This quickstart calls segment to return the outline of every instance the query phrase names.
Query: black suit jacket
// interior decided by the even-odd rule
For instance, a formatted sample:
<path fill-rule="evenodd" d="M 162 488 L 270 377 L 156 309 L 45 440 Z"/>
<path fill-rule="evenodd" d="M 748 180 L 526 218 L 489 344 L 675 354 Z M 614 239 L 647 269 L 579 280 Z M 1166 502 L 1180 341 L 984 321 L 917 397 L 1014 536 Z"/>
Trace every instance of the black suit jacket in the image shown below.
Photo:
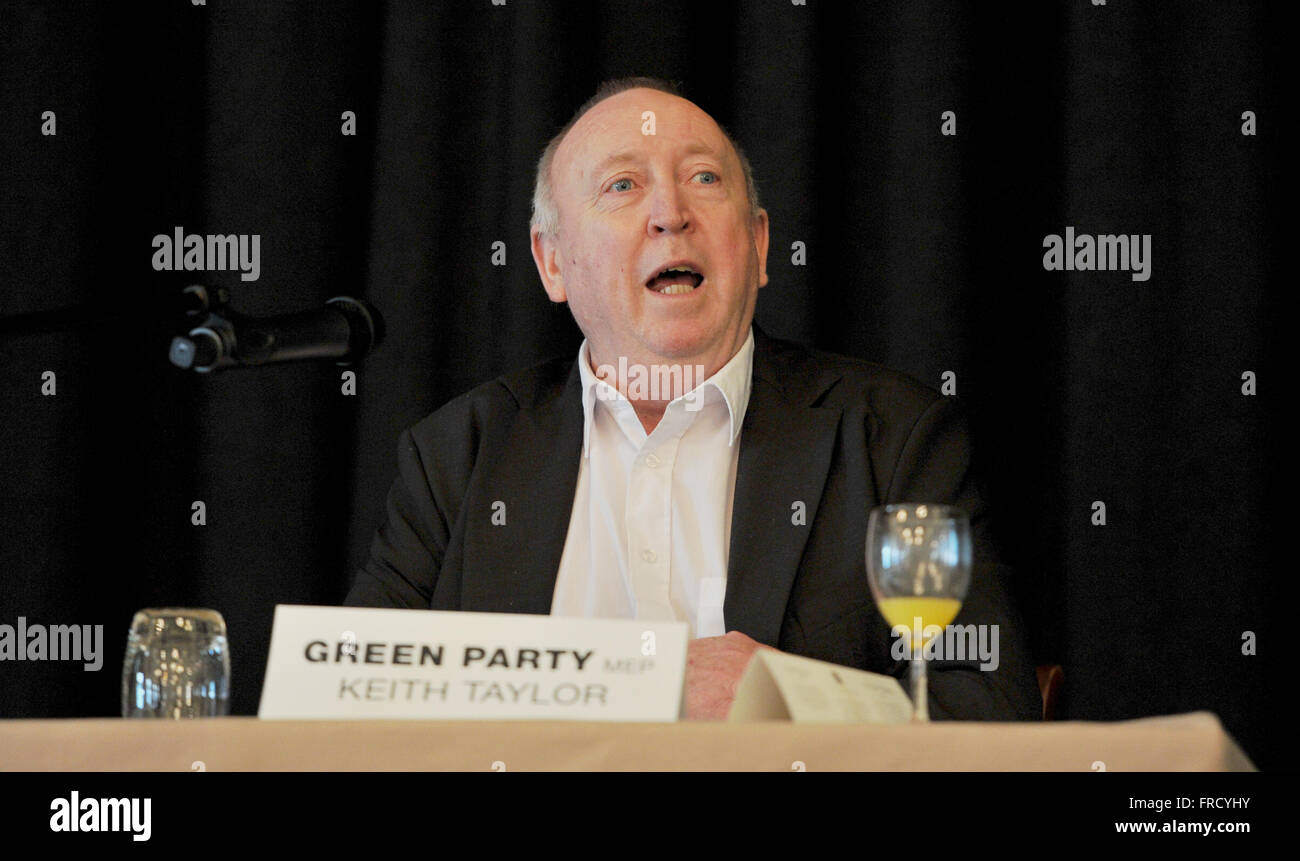
<path fill-rule="evenodd" d="M 980 672 L 975 661 L 933 663 L 930 681 L 931 716 L 989 720 L 1035 719 L 1041 708 L 1024 632 L 1010 599 L 1006 570 L 995 560 L 986 511 L 972 480 L 968 432 L 955 401 L 881 366 L 772 339 L 755 328 L 752 387 L 740 439 L 724 609 L 725 626 L 783 651 L 901 677 L 907 667 L 890 656 L 891 635 L 869 592 L 865 569 L 865 534 L 869 509 L 890 502 L 943 502 L 958 505 L 971 515 L 976 561 L 966 601 L 955 623 L 999 625 L 999 667 Z M 399 474 L 388 496 L 387 516 L 345 602 L 349 605 L 540 614 L 549 613 L 572 507 L 582 445 L 584 416 L 576 363 L 555 361 L 487 383 L 451 401 L 399 437 Z M 797 501 L 807 510 L 802 526 L 792 516 Z M 504 504 L 505 524 L 492 524 L 500 503 Z"/>

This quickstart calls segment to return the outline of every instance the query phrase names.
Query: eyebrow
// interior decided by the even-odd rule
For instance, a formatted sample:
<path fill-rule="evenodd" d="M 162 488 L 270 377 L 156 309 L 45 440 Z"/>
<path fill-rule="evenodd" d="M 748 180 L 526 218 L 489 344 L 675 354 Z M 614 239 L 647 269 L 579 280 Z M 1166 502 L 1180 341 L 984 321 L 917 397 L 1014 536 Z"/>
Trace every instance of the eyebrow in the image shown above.
<path fill-rule="evenodd" d="M 638 160 L 637 154 L 632 151 L 622 151 L 610 155 L 603 159 L 591 169 L 591 175 L 598 175 L 604 172 L 608 168 L 617 164 L 629 162 L 634 162 Z"/>
<path fill-rule="evenodd" d="M 611 166 L 622 163 L 635 162 L 640 160 L 639 154 L 631 150 L 624 150 L 612 154 L 603 159 L 591 169 L 591 175 L 599 175 Z M 686 145 L 682 155 L 697 155 L 704 154 L 713 156 L 717 158 L 721 158 L 720 154 L 710 146 L 701 142 L 697 142 Z"/>

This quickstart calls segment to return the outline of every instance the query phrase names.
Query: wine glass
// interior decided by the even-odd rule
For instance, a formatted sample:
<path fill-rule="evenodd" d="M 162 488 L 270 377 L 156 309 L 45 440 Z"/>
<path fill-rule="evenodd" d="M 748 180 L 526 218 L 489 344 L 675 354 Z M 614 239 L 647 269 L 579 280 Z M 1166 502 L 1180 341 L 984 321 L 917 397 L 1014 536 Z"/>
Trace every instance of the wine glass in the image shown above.
<path fill-rule="evenodd" d="M 224 620 L 217 611 L 206 609 L 143 609 L 134 615 L 128 638 L 122 677 L 122 715 L 129 718 L 191 718 L 221 716 L 229 713 L 230 661 Z"/>
<path fill-rule="evenodd" d="M 903 637 L 911 652 L 910 672 L 915 721 L 929 721 L 924 646 L 956 617 L 969 584 L 972 561 L 972 550 L 969 519 L 964 512 L 954 506 L 917 503 L 878 506 L 869 513 L 866 548 L 866 564 L 870 589 L 879 609 L 894 634 Z"/>

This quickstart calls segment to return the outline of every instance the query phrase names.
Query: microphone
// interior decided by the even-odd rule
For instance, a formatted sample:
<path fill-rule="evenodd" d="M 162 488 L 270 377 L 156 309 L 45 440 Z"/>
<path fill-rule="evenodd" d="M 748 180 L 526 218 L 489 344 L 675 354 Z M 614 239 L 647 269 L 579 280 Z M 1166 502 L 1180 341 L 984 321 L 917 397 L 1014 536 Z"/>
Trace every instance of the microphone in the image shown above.
<path fill-rule="evenodd" d="M 280 362 L 326 359 L 343 366 L 357 361 L 383 340 L 384 324 L 378 310 L 368 303 L 351 297 L 341 296 L 329 299 L 322 309 L 257 318 L 241 315 L 223 308 L 215 311 L 185 336 L 174 337 L 169 350 L 169 359 L 174 365 L 204 373 L 239 366 L 257 366 Z"/>

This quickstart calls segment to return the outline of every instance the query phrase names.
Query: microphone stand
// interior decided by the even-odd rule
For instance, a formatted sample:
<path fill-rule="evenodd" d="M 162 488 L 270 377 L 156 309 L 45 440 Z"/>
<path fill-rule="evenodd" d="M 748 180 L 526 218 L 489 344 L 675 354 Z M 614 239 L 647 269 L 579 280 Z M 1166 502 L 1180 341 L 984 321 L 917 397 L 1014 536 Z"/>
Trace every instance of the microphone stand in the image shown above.
<path fill-rule="evenodd" d="M 384 323 L 378 311 L 364 302 L 340 295 L 325 302 L 329 313 L 315 311 L 297 312 L 259 320 L 238 313 L 229 307 L 229 295 L 226 288 L 189 285 L 175 297 L 154 305 L 77 306 L 0 318 L 0 344 L 10 338 L 54 333 L 87 325 L 142 316 L 184 318 L 187 334 L 172 338 L 167 357 L 174 366 L 202 373 L 238 366 L 251 366 L 280 361 L 328 359 L 346 367 L 383 339 Z"/>
<path fill-rule="evenodd" d="M 142 316 L 153 317 L 182 317 L 186 320 L 192 320 L 213 310 L 224 308 L 229 299 L 227 290 L 221 287 L 210 289 L 202 285 L 191 285 L 170 299 L 151 304 L 127 305 L 122 304 L 69 306 L 64 308 L 0 317 L 0 341 L 63 332 L 90 324 L 114 321 Z"/>
<path fill-rule="evenodd" d="M 274 362 L 310 360 L 331 360 L 341 366 L 351 365 L 383 339 L 384 321 L 376 309 L 364 302 L 347 296 L 336 296 L 326 301 L 324 309 L 290 313 L 259 319 L 240 314 L 221 304 L 212 308 L 205 319 L 183 336 L 172 338 L 168 359 L 176 366 L 202 373 L 242 366 L 253 367 Z"/>

